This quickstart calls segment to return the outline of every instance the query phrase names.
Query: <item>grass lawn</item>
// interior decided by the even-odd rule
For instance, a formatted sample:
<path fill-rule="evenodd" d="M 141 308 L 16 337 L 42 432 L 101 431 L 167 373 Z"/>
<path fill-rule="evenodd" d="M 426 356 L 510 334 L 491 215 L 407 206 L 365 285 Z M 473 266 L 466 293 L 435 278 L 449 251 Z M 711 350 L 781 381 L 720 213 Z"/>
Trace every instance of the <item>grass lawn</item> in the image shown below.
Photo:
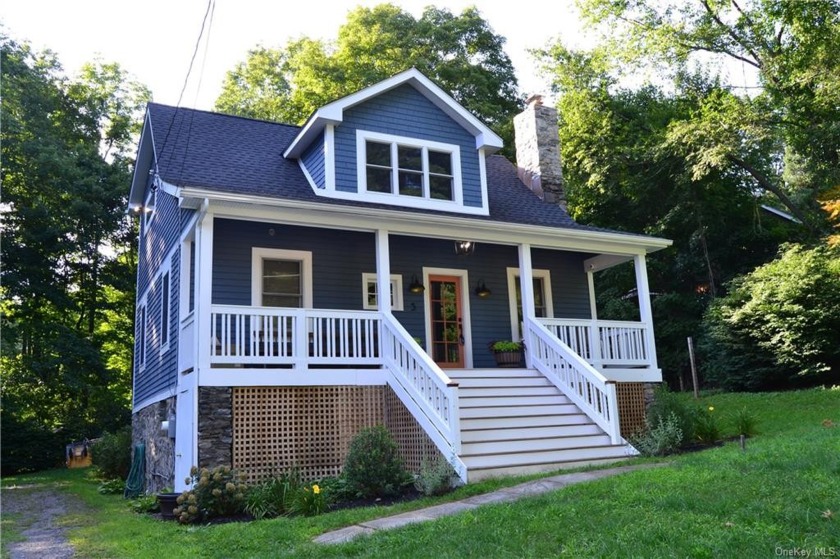
<path fill-rule="evenodd" d="M 70 536 L 80 557 L 466 557 L 498 558 L 503 557 L 779 557 L 810 552 L 810 556 L 840 556 L 840 426 L 823 426 L 825 419 L 840 425 L 840 390 L 812 390 L 785 393 L 751 394 L 721 394 L 704 397 L 698 405 L 714 407 L 725 435 L 732 431 L 724 418 L 745 406 L 756 417 L 759 435 L 749 440 L 745 452 L 735 443 L 667 459 L 669 467 L 640 471 L 510 503 L 491 505 L 437 521 L 384 532 L 343 545 L 325 547 L 311 543 L 312 538 L 326 531 L 438 501 L 413 502 L 389 508 L 345 510 L 312 518 L 284 518 L 241 524 L 190 527 L 133 514 L 119 497 L 98 495 L 95 485 L 76 469 L 3 479 L 3 483 L 53 482 L 80 498 L 91 510 L 81 527 L 71 529 Z M 494 481 L 468 486 L 448 496 L 449 501 L 518 482 L 523 478 Z M 14 518 L 2 526 L 14 532 Z"/>

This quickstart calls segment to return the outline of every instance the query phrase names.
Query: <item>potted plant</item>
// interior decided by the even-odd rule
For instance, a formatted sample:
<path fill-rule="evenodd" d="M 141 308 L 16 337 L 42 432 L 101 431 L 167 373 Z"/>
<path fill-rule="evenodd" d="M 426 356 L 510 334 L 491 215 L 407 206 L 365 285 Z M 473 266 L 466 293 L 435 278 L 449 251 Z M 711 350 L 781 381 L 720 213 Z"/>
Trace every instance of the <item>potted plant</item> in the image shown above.
<path fill-rule="evenodd" d="M 495 358 L 498 367 L 514 368 L 521 366 L 522 358 L 522 352 L 525 345 L 521 342 L 509 340 L 498 340 L 490 343 L 489 347 Z"/>
<path fill-rule="evenodd" d="M 167 519 L 175 519 L 174 509 L 177 505 L 177 498 L 181 493 L 172 492 L 170 488 L 166 488 L 156 495 L 159 505 L 162 518 Z"/>

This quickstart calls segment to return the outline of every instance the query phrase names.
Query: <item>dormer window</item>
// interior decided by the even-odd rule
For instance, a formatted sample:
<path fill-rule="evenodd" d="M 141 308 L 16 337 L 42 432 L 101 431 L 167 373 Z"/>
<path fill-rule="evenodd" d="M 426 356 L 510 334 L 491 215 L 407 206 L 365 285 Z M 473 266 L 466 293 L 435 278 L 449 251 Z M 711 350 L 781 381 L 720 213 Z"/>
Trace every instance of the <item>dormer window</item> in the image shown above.
<path fill-rule="evenodd" d="M 432 204 L 439 201 L 461 203 L 462 197 L 460 174 L 460 156 L 459 147 L 455 145 L 369 132 L 357 131 L 359 162 L 359 190 L 375 196 L 395 196 L 429 200 Z"/>

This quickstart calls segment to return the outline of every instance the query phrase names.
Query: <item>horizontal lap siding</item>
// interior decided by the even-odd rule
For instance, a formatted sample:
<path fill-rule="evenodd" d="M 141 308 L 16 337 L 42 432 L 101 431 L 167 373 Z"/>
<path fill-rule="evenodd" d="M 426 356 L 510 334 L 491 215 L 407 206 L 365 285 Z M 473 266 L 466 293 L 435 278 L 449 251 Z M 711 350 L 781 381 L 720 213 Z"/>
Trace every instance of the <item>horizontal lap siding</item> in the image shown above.
<path fill-rule="evenodd" d="M 311 145 L 307 149 L 302 156 L 301 160 L 310 176 L 315 183 L 318 189 L 325 189 L 324 135 L 322 132 Z"/>
<path fill-rule="evenodd" d="M 403 85 L 345 111 L 343 123 L 336 128 L 336 189 L 345 192 L 358 192 L 356 157 L 356 130 L 363 130 L 459 145 L 465 206 L 481 207 L 482 201 L 478 154 L 473 136 L 411 86 Z"/>
<path fill-rule="evenodd" d="M 212 302 L 216 304 L 251 305 L 251 255 L 253 247 L 306 251 L 312 252 L 313 277 L 313 304 L 315 308 L 355 310 L 362 310 L 362 273 L 375 272 L 375 244 L 373 234 L 335 230 L 223 219 L 216 219 L 214 227 L 213 285 Z"/>
<path fill-rule="evenodd" d="M 584 269 L 583 260 L 592 255 L 580 253 L 555 251 L 543 249 L 532 249 L 532 264 L 535 269 L 549 269 L 551 274 L 554 316 L 560 318 L 573 318 L 586 319 L 591 318 L 590 313 L 588 284 Z"/>
<path fill-rule="evenodd" d="M 412 335 L 425 339 L 425 321 L 424 294 L 414 294 L 407 291 L 413 275 L 423 282 L 422 268 L 427 267 L 467 270 L 471 328 L 472 332 L 473 362 L 475 367 L 495 367 L 495 361 L 488 349 L 490 341 L 511 338 L 511 323 L 507 274 L 507 267 L 519 267 L 517 247 L 478 243 L 474 254 L 465 257 L 454 254 L 454 241 L 425 239 L 414 237 L 393 236 L 391 240 L 391 273 L 403 275 L 405 311 L 393 313 Z M 534 249 L 532 253 L 533 268 L 550 270 L 554 316 L 569 318 L 589 318 L 588 288 L 582 262 L 586 254 Z M 493 294 L 486 298 L 480 298 L 474 292 L 479 281 L 483 281 Z"/>

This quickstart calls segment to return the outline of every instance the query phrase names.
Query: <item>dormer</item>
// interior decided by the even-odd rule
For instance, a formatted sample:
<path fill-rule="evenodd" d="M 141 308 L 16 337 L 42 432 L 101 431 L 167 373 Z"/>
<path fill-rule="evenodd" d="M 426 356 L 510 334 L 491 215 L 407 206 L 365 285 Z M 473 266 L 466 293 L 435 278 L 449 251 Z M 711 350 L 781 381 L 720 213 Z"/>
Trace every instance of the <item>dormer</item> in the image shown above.
<path fill-rule="evenodd" d="M 474 215 L 489 215 L 485 157 L 503 147 L 501 138 L 416 69 L 412 69 L 322 107 L 313 114 L 283 154 L 285 158 L 297 160 L 316 195 L 337 199 Z"/>

